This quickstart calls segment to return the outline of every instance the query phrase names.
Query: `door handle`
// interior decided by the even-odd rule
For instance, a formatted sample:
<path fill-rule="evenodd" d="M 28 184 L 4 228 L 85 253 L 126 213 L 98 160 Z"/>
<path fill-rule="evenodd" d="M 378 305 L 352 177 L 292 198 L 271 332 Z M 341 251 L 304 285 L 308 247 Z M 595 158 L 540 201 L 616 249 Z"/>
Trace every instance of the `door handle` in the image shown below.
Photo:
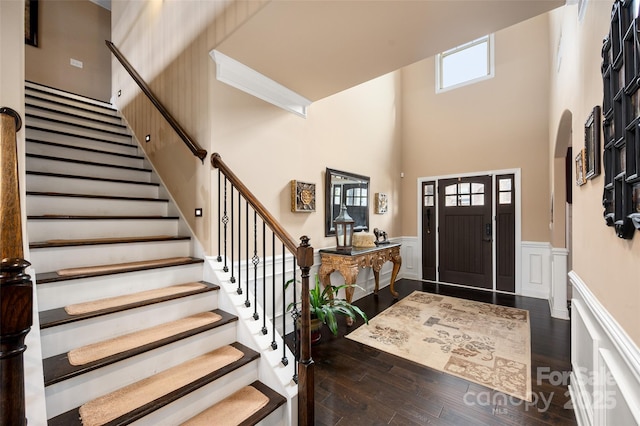
<path fill-rule="evenodd" d="M 483 241 L 487 242 L 491 242 L 492 240 L 492 224 L 490 223 L 486 223 L 484 228 L 484 232 Z"/>

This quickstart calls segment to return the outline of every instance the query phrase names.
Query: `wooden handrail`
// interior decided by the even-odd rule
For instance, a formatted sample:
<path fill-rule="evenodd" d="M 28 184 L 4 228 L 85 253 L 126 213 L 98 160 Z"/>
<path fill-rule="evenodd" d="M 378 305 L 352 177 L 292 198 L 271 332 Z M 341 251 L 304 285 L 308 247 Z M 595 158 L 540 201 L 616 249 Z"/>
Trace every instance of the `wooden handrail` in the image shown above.
<path fill-rule="evenodd" d="M 24 364 L 25 338 L 32 324 L 33 304 L 33 288 L 30 276 L 24 272 L 30 264 L 24 259 L 18 171 L 16 132 L 23 126 L 19 113 L 3 106 L 0 110 L 0 165 L 2 171 L 0 177 L 0 225 L 1 231 L 0 260 L 0 377 L 0 425 L 26 425 L 25 408 Z"/>
<path fill-rule="evenodd" d="M 212 166 L 221 170 L 224 175 L 253 208 L 261 218 L 274 232 L 292 254 L 296 255 L 298 247 L 294 240 L 276 219 L 252 193 L 246 186 L 231 170 L 223 161 L 219 153 L 213 153 L 211 157 L 211 162 Z"/>
<path fill-rule="evenodd" d="M 208 152 L 201 147 L 194 139 L 190 137 L 187 133 L 172 115 L 167 110 L 153 93 L 147 84 L 119 50 L 110 40 L 104 40 L 107 46 L 144 93 L 163 116 L 195 156 L 201 160 L 203 164 Z"/>

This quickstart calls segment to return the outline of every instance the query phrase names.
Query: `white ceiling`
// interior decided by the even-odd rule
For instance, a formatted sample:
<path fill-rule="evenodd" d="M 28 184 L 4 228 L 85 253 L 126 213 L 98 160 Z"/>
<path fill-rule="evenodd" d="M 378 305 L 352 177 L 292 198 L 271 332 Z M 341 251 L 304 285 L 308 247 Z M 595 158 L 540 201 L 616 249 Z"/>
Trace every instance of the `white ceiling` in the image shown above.
<path fill-rule="evenodd" d="M 249 20 L 218 45 L 216 49 L 311 100 L 318 100 L 436 54 L 440 52 L 562 6 L 565 0 L 273 0 L 267 4 Z"/>

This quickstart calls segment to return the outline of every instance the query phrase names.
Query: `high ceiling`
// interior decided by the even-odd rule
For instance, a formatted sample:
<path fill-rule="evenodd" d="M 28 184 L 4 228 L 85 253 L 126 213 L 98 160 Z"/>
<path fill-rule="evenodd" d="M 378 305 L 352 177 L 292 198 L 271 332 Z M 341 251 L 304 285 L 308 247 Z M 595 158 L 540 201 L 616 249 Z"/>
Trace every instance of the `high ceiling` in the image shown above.
<path fill-rule="evenodd" d="M 442 51 L 533 17 L 563 5 L 564 0 L 273 0 L 267 4 L 249 20 L 217 46 L 217 50 L 237 60 L 313 101 L 323 98 L 436 54 Z"/>

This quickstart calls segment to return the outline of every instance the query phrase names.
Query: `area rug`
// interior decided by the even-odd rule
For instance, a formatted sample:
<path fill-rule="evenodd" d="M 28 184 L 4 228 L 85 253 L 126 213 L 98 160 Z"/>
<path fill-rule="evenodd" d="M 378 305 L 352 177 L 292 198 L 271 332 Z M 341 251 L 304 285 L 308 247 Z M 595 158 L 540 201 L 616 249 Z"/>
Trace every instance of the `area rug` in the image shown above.
<path fill-rule="evenodd" d="M 416 291 L 370 320 L 368 325 L 364 325 L 349 334 L 347 338 L 397 356 L 465 379 L 527 401 L 531 401 L 531 358 L 529 312 L 524 310 Z"/>

